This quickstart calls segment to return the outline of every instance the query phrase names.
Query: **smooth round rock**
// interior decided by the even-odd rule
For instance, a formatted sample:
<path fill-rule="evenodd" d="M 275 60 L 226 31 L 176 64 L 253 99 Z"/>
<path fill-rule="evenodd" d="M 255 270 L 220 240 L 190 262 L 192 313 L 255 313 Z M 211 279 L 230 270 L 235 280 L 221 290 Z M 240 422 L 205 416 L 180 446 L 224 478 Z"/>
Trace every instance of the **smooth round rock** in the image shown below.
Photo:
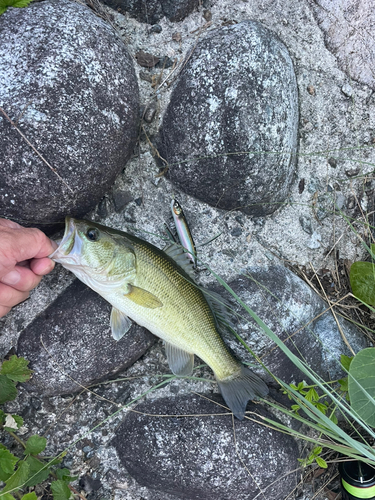
<path fill-rule="evenodd" d="M 294 355 L 303 361 L 325 381 L 334 380 L 344 376 L 340 361 L 341 354 L 352 355 L 345 343 L 327 303 L 322 300 L 317 293 L 302 280 L 288 269 L 281 266 L 270 266 L 266 268 L 249 268 L 246 273 L 228 283 L 233 290 L 244 302 L 284 343 Z M 273 374 L 288 383 L 296 383 L 306 380 L 306 376 L 267 335 L 241 307 L 238 303 L 231 301 L 233 308 L 239 315 L 240 321 L 234 326 L 237 332 Z M 340 317 L 340 326 L 353 350 L 357 352 L 369 346 L 366 338 L 358 328 Z M 234 337 L 231 333 L 225 333 L 224 338 L 232 350 L 242 361 L 253 363 L 254 359 Z M 230 300 L 230 296 L 223 292 L 223 288 L 215 287 L 214 290 Z M 267 380 L 267 374 L 260 368 L 257 372 Z"/>
<path fill-rule="evenodd" d="M 112 443 L 115 447 L 121 462 L 132 476 L 142 485 L 160 492 L 155 498 L 159 498 L 163 494 L 172 494 L 179 498 L 190 500 L 251 500 L 258 497 L 270 500 L 281 500 L 286 498 L 296 485 L 296 476 L 298 449 L 295 440 L 287 435 L 273 430 L 258 423 L 262 421 L 261 417 L 267 417 L 273 420 L 278 420 L 259 405 L 249 404 L 251 420 L 246 419 L 242 421 L 234 419 L 221 407 L 199 395 L 191 395 L 146 401 L 137 406 L 136 413 L 130 412 L 117 430 Z M 222 403 L 222 398 L 209 394 L 208 399 Z"/>
<path fill-rule="evenodd" d="M 156 337 L 139 325 L 134 324 L 121 340 L 117 341 L 112 338 L 109 319 L 111 307 L 104 299 L 77 279 L 41 314 L 21 332 L 17 348 L 17 354 L 24 357 L 30 361 L 30 367 L 34 372 L 31 381 L 23 385 L 30 391 L 45 396 L 50 396 L 73 393 L 104 379 L 108 379 L 116 373 L 132 365 L 155 342 Z"/>
<path fill-rule="evenodd" d="M 114 30 L 86 6 L 67 0 L 48 0 L 23 8 L 8 9 L 0 18 L 0 105 L 31 144 L 55 170 L 54 173 L 0 111 L 0 212 L 3 216 L 25 223 L 45 225 L 62 219 L 66 214 L 80 216 L 92 209 L 110 187 L 130 156 L 136 139 L 139 103 L 138 88 L 132 61 L 126 47 Z"/>
<path fill-rule="evenodd" d="M 233 26 L 219 28 L 212 31 L 198 43 L 185 62 L 164 117 L 158 141 L 158 152 L 169 164 L 168 177 L 180 190 L 214 206 L 228 210 L 239 209 L 247 214 L 260 216 L 274 212 L 287 198 L 294 174 L 298 119 L 298 98 L 296 80 L 291 59 L 286 48 L 276 35 L 257 21 L 244 21 Z"/>

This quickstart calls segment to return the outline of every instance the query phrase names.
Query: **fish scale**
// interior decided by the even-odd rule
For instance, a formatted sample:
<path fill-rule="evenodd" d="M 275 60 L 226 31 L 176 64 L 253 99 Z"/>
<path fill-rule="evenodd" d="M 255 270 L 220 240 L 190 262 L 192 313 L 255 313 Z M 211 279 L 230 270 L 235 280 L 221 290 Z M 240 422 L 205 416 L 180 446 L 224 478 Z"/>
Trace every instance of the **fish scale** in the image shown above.
<path fill-rule="evenodd" d="M 202 308 L 201 303 L 205 301 L 203 293 L 180 274 L 174 273 L 174 263 L 169 262 L 168 256 L 153 255 L 149 249 L 135 246 L 137 257 L 137 277 L 134 284 L 158 296 L 163 304 L 161 308 L 146 310 L 123 297 L 117 303 L 117 307 L 139 324 L 153 332 L 159 337 L 168 342 L 172 342 L 185 351 L 196 354 L 213 369 L 219 378 L 224 378 L 235 370 L 239 371 L 239 365 L 228 352 L 223 341 L 217 332 L 214 317 L 207 303 Z M 169 286 L 160 287 L 161 281 L 166 281 Z M 181 309 L 176 323 L 176 308 Z M 160 272 L 149 272 L 150 269 L 158 269 Z M 186 308 L 181 308 L 181 303 L 188 304 Z"/>
<path fill-rule="evenodd" d="M 83 221 L 67 218 L 64 237 L 51 258 L 73 272 L 80 279 L 111 303 L 114 308 L 111 315 L 112 334 L 117 340 L 131 327 L 128 317 L 165 341 L 168 360 L 173 372 L 178 375 L 187 375 L 192 371 L 195 355 L 199 356 L 213 371 L 223 397 L 237 418 L 243 419 L 248 399 L 252 399 L 257 395 L 263 397 L 268 393 L 268 388 L 262 380 L 233 356 L 228 350 L 218 331 L 219 320 L 204 293 L 179 264 L 187 263 L 185 254 L 176 247 L 172 246 L 164 252 L 151 244 L 132 235 L 88 221 Z"/>

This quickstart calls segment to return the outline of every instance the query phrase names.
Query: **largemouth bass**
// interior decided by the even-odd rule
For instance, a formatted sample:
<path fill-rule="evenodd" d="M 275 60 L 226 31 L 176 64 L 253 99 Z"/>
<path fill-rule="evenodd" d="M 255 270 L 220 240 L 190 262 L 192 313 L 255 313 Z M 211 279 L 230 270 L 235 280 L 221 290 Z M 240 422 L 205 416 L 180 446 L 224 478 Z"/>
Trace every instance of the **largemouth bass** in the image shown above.
<path fill-rule="evenodd" d="M 197 286 L 189 272 L 192 266 L 182 248 L 174 243 L 162 250 L 135 236 L 88 221 L 78 220 L 67 217 L 64 236 L 51 258 L 73 272 L 77 277 L 107 300 L 113 306 L 110 319 L 113 338 L 118 340 L 129 330 L 131 323 L 129 318 L 164 340 L 168 363 L 173 373 L 181 377 L 192 374 L 195 353 L 213 370 L 224 400 L 237 418 L 243 419 L 247 402 L 257 396 L 263 397 L 269 392 L 266 384 L 250 370 L 242 365 L 228 350 L 219 333 L 223 318 L 223 309 L 219 301 L 212 293 Z"/>

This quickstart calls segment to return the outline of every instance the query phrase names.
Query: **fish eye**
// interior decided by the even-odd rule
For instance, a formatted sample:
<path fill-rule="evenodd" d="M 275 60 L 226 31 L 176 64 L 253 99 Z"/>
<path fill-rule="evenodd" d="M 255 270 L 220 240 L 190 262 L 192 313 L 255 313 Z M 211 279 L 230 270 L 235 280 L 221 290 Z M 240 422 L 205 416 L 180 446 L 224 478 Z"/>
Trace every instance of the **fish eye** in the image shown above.
<path fill-rule="evenodd" d="M 86 233 L 86 237 L 91 241 L 97 241 L 99 238 L 99 233 L 98 229 L 94 228 L 89 228 Z"/>

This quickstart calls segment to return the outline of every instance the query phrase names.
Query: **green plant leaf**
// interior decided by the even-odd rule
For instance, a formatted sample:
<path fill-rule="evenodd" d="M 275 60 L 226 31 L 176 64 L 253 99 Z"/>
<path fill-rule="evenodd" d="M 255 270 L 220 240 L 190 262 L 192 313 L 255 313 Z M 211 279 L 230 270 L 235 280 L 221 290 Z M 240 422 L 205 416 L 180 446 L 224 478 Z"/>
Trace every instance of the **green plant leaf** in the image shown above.
<path fill-rule="evenodd" d="M 0 451 L 0 480 L 5 482 L 14 472 L 14 470 L 15 466 L 19 459 L 16 457 L 6 449 L 1 448 Z"/>
<path fill-rule="evenodd" d="M 28 479 L 25 485 L 26 487 L 34 486 L 42 482 L 47 479 L 51 471 L 49 467 L 45 468 L 45 464 L 33 456 L 29 456 L 25 461 L 29 467 L 29 472 Z"/>
<path fill-rule="evenodd" d="M 340 390 L 343 392 L 347 392 L 348 390 L 348 377 L 346 377 L 343 379 L 338 380 L 338 382 L 340 385 Z"/>
<path fill-rule="evenodd" d="M 18 427 L 18 429 L 23 425 L 24 421 L 22 417 L 18 415 L 12 415 L 12 416 L 16 422 Z"/>
<path fill-rule="evenodd" d="M 21 500 L 37 500 L 37 497 L 35 492 L 31 492 L 31 493 L 26 494 L 22 496 Z"/>
<path fill-rule="evenodd" d="M 335 414 L 333 412 L 329 417 L 332 422 L 337 425 L 338 424 L 338 420 Z"/>
<path fill-rule="evenodd" d="M 327 467 L 327 462 L 321 457 L 317 456 L 315 459 L 316 463 L 320 466 L 319 467 L 323 468 L 327 468 L 328 466 Z"/>
<path fill-rule="evenodd" d="M 11 2 L 12 2 L 12 7 L 20 8 L 28 6 L 32 1 L 33 0 L 7 0 Z"/>
<path fill-rule="evenodd" d="M 315 447 L 312 451 L 312 454 L 314 457 L 318 455 L 322 452 L 322 447 L 320 446 Z"/>
<path fill-rule="evenodd" d="M 3 493 L 1 492 L 0 491 L 1 496 L 1 500 L 15 500 L 14 496 L 8 493 L 1 494 Z M 0 9 L 0 13 L 1 15 L 1 11 Z"/>
<path fill-rule="evenodd" d="M 352 264 L 350 271 L 350 282 L 353 294 L 359 299 L 366 303 L 366 304 L 375 305 L 375 264 L 368 262 L 356 262 Z"/>
<path fill-rule="evenodd" d="M 342 366 L 347 370 L 345 371 L 349 371 L 350 365 L 352 361 L 353 357 L 353 356 L 350 357 L 345 355 L 341 355 L 340 358 L 340 362 Z"/>
<path fill-rule="evenodd" d="M 33 371 L 26 367 L 29 363 L 29 361 L 22 357 L 18 357 L 14 354 L 10 359 L 3 362 L 0 372 L 2 375 L 6 375 L 7 377 L 15 382 L 25 382 L 29 380 Z"/>
<path fill-rule="evenodd" d="M 327 411 L 327 409 L 328 409 L 326 404 L 324 403 L 318 403 L 317 402 L 316 407 L 319 411 L 325 415 Z"/>
<path fill-rule="evenodd" d="M 308 401 L 313 402 L 319 401 L 319 396 L 318 394 L 314 388 L 310 388 L 308 392 L 307 392 L 305 396 Z"/>
<path fill-rule="evenodd" d="M 47 439 L 38 435 L 34 435 L 30 437 L 29 438 L 26 443 L 26 447 L 24 451 L 24 454 L 37 455 L 42 452 L 45 448 L 46 447 Z"/>
<path fill-rule="evenodd" d="M 10 401 L 15 399 L 17 395 L 17 390 L 14 383 L 7 376 L 0 374 L 0 404 L 4 404 L 5 402 Z"/>
<path fill-rule="evenodd" d="M 14 488 L 18 488 L 22 486 L 26 481 L 29 475 L 29 466 L 25 461 L 21 461 L 20 463 L 19 461 L 19 466 L 14 474 L 6 481 L 6 485 L 3 491 L 6 492 L 13 489 Z"/>
<path fill-rule="evenodd" d="M 71 492 L 67 484 L 64 480 L 56 480 L 58 481 L 53 481 L 51 484 L 51 488 L 53 495 L 53 499 L 56 500 L 68 500 L 71 496 Z"/>
<path fill-rule="evenodd" d="M 70 482 L 75 480 L 79 477 L 77 476 L 70 476 L 70 472 L 69 469 L 65 468 L 60 468 L 62 469 L 57 469 L 55 472 L 58 478 L 59 479 L 63 480 L 66 482 Z"/>
<path fill-rule="evenodd" d="M 375 427 L 375 406 L 374 402 L 375 398 L 375 348 L 366 348 L 357 353 L 351 364 L 349 372 L 349 381 L 348 386 L 350 399 L 352 407 L 363 420 L 371 427 Z M 363 392 L 364 389 L 367 393 L 367 394 Z"/>
<path fill-rule="evenodd" d="M 0 15 L 6 11 L 8 7 L 25 7 L 30 4 L 32 0 L 0 0 Z"/>

